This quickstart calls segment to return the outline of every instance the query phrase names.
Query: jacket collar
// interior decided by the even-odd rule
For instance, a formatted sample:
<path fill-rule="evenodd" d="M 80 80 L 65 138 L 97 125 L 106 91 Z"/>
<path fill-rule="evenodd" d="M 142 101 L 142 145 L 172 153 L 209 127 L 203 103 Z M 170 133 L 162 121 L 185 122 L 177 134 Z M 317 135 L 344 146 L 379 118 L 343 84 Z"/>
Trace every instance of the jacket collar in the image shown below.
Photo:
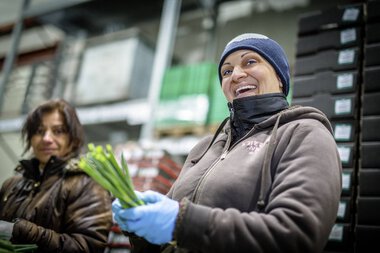
<path fill-rule="evenodd" d="M 20 162 L 20 166 L 16 168 L 16 171 L 23 173 L 24 177 L 36 180 L 40 180 L 43 177 L 48 177 L 48 176 L 62 172 L 65 166 L 66 162 L 65 160 L 60 159 L 55 156 L 52 156 L 48 161 L 45 166 L 42 173 L 40 173 L 39 166 L 40 163 L 38 159 L 34 158 L 33 158 L 29 160 L 21 160 Z"/>
<path fill-rule="evenodd" d="M 230 112 L 231 126 L 233 142 L 237 141 L 247 134 L 252 128 L 253 126 L 262 122 L 266 120 L 272 116 L 285 109 L 289 106 L 287 101 L 285 95 L 281 93 L 271 93 L 259 95 L 240 98 L 233 100 L 233 102 L 228 104 Z"/>

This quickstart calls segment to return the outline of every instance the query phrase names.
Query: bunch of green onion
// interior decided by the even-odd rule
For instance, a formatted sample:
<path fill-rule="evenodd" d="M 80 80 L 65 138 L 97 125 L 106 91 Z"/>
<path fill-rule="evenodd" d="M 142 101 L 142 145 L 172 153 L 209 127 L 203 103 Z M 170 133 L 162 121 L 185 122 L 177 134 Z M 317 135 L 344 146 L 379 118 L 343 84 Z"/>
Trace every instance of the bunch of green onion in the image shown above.
<path fill-rule="evenodd" d="M 32 252 L 35 250 L 37 250 L 37 245 L 33 244 L 12 244 L 10 241 L 6 240 L 0 239 L 0 253 L 4 253 L 23 252 Z"/>
<path fill-rule="evenodd" d="M 131 178 L 129 173 L 127 164 L 122 154 L 121 157 L 121 168 L 115 157 L 111 145 L 106 145 L 106 150 L 104 150 L 102 146 L 96 146 L 91 143 L 88 146 L 89 152 L 80 158 L 79 167 L 104 188 L 110 192 L 114 197 L 118 198 L 123 208 L 129 208 L 139 206 L 145 203 L 137 197 L 135 193 Z"/>

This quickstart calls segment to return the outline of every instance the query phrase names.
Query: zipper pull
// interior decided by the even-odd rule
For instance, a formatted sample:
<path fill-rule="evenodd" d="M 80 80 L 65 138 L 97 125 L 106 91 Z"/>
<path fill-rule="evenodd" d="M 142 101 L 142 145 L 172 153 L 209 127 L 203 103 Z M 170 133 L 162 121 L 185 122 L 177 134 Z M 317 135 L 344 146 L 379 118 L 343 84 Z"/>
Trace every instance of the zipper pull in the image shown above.
<path fill-rule="evenodd" d="M 225 151 L 224 151 L 220 158 L 220 160 L 224 160 L 228 152 L 227 150 Z"/>
<path fill-rule="evenodd" d="M 232 120 L 234 120 L 234 111 L 233 104 L 230 102 L 227 103 L 230 114 L 231 121 Z"/>

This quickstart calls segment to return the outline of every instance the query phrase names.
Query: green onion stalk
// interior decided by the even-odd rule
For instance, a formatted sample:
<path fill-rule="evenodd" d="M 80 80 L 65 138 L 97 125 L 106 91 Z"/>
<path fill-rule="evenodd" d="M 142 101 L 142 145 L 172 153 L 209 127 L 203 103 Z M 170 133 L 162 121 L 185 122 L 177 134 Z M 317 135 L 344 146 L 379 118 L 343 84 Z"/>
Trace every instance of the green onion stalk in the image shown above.
<path fill-rule="evenodd" d="M 0 253 L 4 253 L 23 252 L 33 252 L 38 249 L 36 244 L 13 244 L 9 241 L 8 240 L 0 239 Z"/>
<path fill-rule="evenodd" d="M 104 188 L 110 192 L 114 197 L 118 198 L 123 208 L 129 208 L 144 205 L 143 201 L 139 199 L 135 193 L 131 178 L 129 172 L 128 167 L 123 155 L 121 155 L 121 168 L 115 157 L 111 145 L 106 145 L 106 150 L 104 150 L 102 146 L 96 146 L 91 143 L 88 146 L 89 151 L 83 156 L 81 158 L 79 162 L 79 167 L 92 178 Z"/>

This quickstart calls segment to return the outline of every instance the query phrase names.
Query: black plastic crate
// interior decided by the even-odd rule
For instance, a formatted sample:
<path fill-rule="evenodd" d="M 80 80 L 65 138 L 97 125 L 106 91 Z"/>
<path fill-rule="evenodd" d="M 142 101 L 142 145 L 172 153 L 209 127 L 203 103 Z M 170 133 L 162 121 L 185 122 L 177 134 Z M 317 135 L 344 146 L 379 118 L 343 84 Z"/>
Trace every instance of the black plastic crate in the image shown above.
<path fill-rule="evenodd" d="M 359 196 L 368 196 L 366 197 L 373 196 L 380 196 L 380 167 L 379 169 L 375 169 L 361 168 L 359 174 Z"/>
<path fill-rule="evenodd" d="M 375 253 L 380 252 L 380 226 L 357 225 L 355 231 L 356 243 L 355 248 L 355 252 L 358 253 Z"/>
<path fill-rule="evenodd" d="M 314 74 L 315 73 L 328 70 L 334 71 L 353 70 L 358 69 L 361 64 L 361 60 L 360 56 L 361 50 L 357 47 L 350 48 L 341 50 L 330 50 L 320 51 L 314 54 L 305 56 L 296 57 L 295 66 L 295 76 Z"/>
<path fill-rule="evenodd" d="M 341 223 L 350 223 L 352 218 L 352 212 L 353 204 L 354 204 L 351 197 L 341 197 L 337 214 L 337 217 L 336 222 Z"/>
<path fill-rule="evenodd" d="M 366 67 L 380 65 L 380 43 L 375 43 L 373 44 L 365 44 L 364 47 L 364 64 Z"/>
<path fill-rule="evenodd" d="M 379 66 L 365 67 L 363 71 L 364 72 L 363 76 L 364 86 L 364 92 L 367 93 L 376 92 L 380 92 L 380 64 Z"/>
<path fill-rule="evenodd" d="M 356 140 L 357 134 L 357 122 L 354 120 L 331 120 L 331 124 L 333 128 L 334 132 L 334 139 L 338 142 L 355 142 Z"/>
<path fill-rule="evenodd" d="M 363 4 L 354 4 L 350 5 L 343 5 L 334 7 L 327 9 L 310 12 L 299 16 L 298 25 L 299 23 L 299 28 L 298 32 L 300 36 L 301 35 L 313 33 L 317 32 L 321 30 L 331 29 L 333 27 L 349 27 L 358 25 L 363 23 Z"/>
<path fill-rule="evenodd" d="M 357 120 L 358 101 L 359 97 L 355 94 L 350 94 L 338 95 L 334 96 L 329 94 L 318 94 L 314 96 L 310 97 L 298 98 L 292 98 L 292 104 L 294 105 L 311 106 L 316 108 L 324 112 L 329 119 L 353 119 Z"/>
<path fill-rule="evenodd" d="M 340 30 L 331 30 L 321 31 L 320 33 L 302 36 L 298 37 L 296 51 L 298 56 L 315 53 L 322 50 L 334 49 L 337 50 L 345 48 L 358 46 L 362 44 L 362 32 L 361 27 L 351 27 Z"/>
<path fill-rule="evenodd" d="M 293 79 L 293 92 L 292 94 L 294 98 L 311 96 L 315 95 L 319 93 L 342 94 L 349 93 L 353 93 L 357 92 L 359 85 L 359 70 L 352 70 L 350 71 L 342 71 L 338 72 L 330 71 L 324 71 L 309 75 L 299 76 L 295 76 Z"/>
<path fill-rule="evenodd" d="M 354 172 L 354 171 L 351 167 L 351 169 L 344 168 L 342 172 L 342 191 L 341 196 L 344 197 L 352 197 L 354 192 L 353 191 L 355 183 Z"/>
<path fill-rule="evenodd" d="M 361 145 L 361 151 L 360 149 L 361 155 L 361 167 L 364 168 L 380 168 L 380 142 L 362 142 Z M 380 185 L 380 180 L 379 183 Z"/>
<path fill-rule="evenodd" d="M 347 252 L 353 248 L 353 229 L 351 225 L 351 224 L 340 223 L 336 223 L 332 229 L 331 233 L 330 234 L 329 239 L 324 249 L 328 251 Z"/>
<path fill-rule="evenodd" d="M 368 44 L 375 43 L 379 43 L 380 41 L 380 19 L 378 23 L 373 23 L 371 24 L 369 23 L 365 25 L 366 34 L 365 41 Z"/>
<path fill-rule="evenodd" d="M 372 93 L 364 93 L 363 96 L 363 101 L 362 106 L 363 116 L 367 116 L 380 115 L 380 108 L 379 103 L 380 105 L 380 92 L 376 92 Z"/>
<path fill-rule="evenodd" d="M 380 115 L 376 115 L 374 116 L 363 116 L 362 121 L 362 130 L 361 128 L 362 134 L 362 141 L 380 141 Z"/>
<path fill-rule="evenodd" d="M 358 197 L 357 216 L 357 223 L 363 225 L 373 225 L 380 226 L 380 217 L 379 213 L 380 207 L 380 195 L 377 197 Z"/>
<path fill-rule="evenodd" d="M 366 20 L 368 23 L 375 22 L 379 22 L 380 20 L 380 1 L 373 1 L 369 0 L 367 3 L 366 16 Z"/>

